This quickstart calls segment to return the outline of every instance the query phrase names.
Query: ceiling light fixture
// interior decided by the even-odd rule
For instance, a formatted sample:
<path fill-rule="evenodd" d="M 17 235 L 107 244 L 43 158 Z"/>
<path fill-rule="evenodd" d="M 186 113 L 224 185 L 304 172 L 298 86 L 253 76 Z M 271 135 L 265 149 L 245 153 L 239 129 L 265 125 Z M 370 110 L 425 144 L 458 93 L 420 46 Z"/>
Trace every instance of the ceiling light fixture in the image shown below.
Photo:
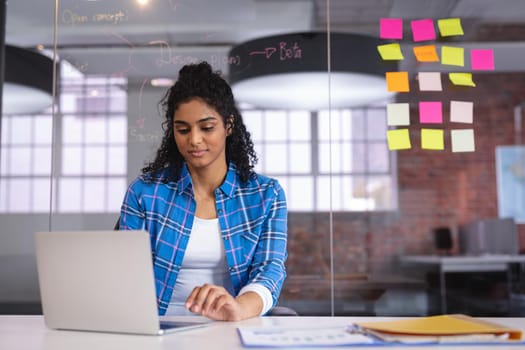
<path fill-rule="evenodd" d="M 172 79 L 168 78 L 154 78 L 150 80 L 150 84 L 155 87 L 170 87 L 176 82 Z"/>
<path fill-rule="evenodd" d="M 39 53 L 10 45 L 5 45 L 5 71 L 2 101 L 2 114 L 19 114 L 34 113 L 42 110 L 50 106 L 52 102 L 53 63 L 52 59 Z"/>
<path fill-rule="evenodd" d="M 367 105 L 385 100 L 393 95 L 386 90 L 385 72 L 398 69 L 395 63 L 381 61 L 377 51 L 377 45 L 381 44 L 378 38 L 355 34 L 339 33 L 307 32 L 270 36 L 249 41 L 236 46 L 230 50 L 229 57 L 236 58 L 231 60 L 229 77 L 236 99 L 240 102 L 247 103 L 255 107 L 274 109 L 300 109 L 317 110 L 331 108 L 344 108 Z M 330 37 L 330 78 L 328 74 L 328 37 Z"/>

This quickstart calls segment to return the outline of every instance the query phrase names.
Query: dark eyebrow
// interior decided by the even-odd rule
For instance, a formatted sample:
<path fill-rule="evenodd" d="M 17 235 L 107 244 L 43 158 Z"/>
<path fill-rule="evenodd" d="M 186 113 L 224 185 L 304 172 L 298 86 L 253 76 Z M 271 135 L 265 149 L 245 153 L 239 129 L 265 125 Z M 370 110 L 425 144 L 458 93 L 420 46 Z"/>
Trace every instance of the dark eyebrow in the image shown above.
<path fill-rule="evenodd" d="M 201 123 L 210 121 L 217 120 L 217 118 L 212 116 L 210 116 L 201 119 L 197 121 L 197 123 Z M 174 122 L 175 124 L 188 125 L 188 123 L 184 121 L 180 120 L 174 120 Z"/>
<path fill-rule="evenodd" d="M 197 123 L 201 123 L 211 121 L 217 120 L 217 118 L 212 116 L 208 116 L 210 117 L 206 117 L 199 120 L 198 121 Z"/>

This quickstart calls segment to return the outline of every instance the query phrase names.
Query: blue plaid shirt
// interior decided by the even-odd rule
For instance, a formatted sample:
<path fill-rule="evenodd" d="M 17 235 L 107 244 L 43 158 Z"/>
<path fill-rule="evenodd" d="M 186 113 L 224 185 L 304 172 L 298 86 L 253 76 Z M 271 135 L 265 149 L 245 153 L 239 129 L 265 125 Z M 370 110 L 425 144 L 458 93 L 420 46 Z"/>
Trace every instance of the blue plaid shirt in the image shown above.
<path fill-rule="evenodd" d="M 233 286 L 236 294 L 246 285 L 252 283 L 263 284 L 271 293 L 275 307 L 286 275 L 285 267 L 287 238 L 287 212 L 285 194 L 277 180 L 260 175 L 251 178 L 246 182 L 241 182 L 236 172 L 235 165 L 230 164 L 225 180 L 215 191 L 216 209 L 224 245 L 226 258 Z M 191 177 L 185 165 L 177 181 L 162 182 L 167 178 L 167 172 L 161 172 L 159 176 L 142 175 L 131 183 L 125 195 L 121 210 L 120 225 L 121 230 L 145 229 L 150 233 L 159 315 L 165 315 L 182 263 L 192 227 L 196 205 L 193 194 Z"/>

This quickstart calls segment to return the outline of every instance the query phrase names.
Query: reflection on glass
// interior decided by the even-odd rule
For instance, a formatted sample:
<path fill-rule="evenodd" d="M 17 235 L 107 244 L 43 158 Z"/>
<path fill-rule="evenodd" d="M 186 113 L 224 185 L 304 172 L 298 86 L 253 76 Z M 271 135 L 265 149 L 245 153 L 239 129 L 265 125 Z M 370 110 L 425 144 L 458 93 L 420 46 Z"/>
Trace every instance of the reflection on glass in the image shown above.
<path fill-rule="evenodd" d="M 313 181 L 312 177 L 306 176 L 295 176 L 291 177 L 288 177 L 289 180 L 287 188 L 285 189 L 287 194 L 287 198 L 289 202 L 289 206 L 295 211 L 311 211 L 314 206 L 313 189 Z"/>
<path fill-rule="evenodd" d="M 106 118 L 100 116 L 92 115 L 94 116 L 86 115 L 83 117 L 84 125 L 84 143 L 89 144 L 98 144 L 105 143 L 107 138 L 107 133 Z"/>
<path fill-rule="evenodd" d="M 84 174 L 89 175 L 102 175 L 107 173 L 107 164 L 109 160 L 107 158 L 106 147 L 102 146 L 87 146 L 84 148 L 83 169 Z"/>
<path fill-rule="evenodd" d="M 38 145 L 51 145 L 52 139 L 52 116 L 34 116 L 34 126 L 35 134 L 34 132 L 33 142 Z M 51 158 L 46 158 L 49 159 Z"/>
<path fill-rule="evenodd" d="M 11 144 L 16 145 L 28 145 L 31 141 L 31 137 L 33 132 L 32 123 L 31 117 L 27 116 L 17 116 L 16 118 L 12 118 L 10 128 L 11 126 L 11 130 L 10 135 L 11 136 L 10 140 Z"/>
<path fill-rule="evenodd" d="M 93 178 L 91 179 L 86 179 L 83 181 L 83 191 L 84 191 L 82 203 L 82 210 L 85 212 L 99 212 L 104 210 L 105 206 L 105 198 L 106 188 L 105 179 L 97 178 Z"/>
<path fill-rule="evenodd" d="M 80 175 L 82 172 L 82 162 L 83 158 L 82 153 L 82 147 L 76 146 L 64 146 L 62 149 L 62 175 Z"/>
<path fill-rule="evenodd" d="M 282 111 L 266 111 L 264 116 L 264 120 L 265 136 L 267 142 L 279 141 L 283 141 L 287 140 L 289 125 L 287 116 L 286 112 Z"/>
<path fill-rule="evenodd" d="M 289 169 L 290 173 L 298 174 L 303 173 L 311 173 L 311 143 L 291 143 L 289 147 L 290 147 L 290 152 Z"/>
<path fill-rule="evenodd" d="M 49 212 L 50 194 L 51 194 L 50 187 L 50 182 L 48 178 L 37 179 L 38 178 L 33 180 L 32 193 L 33 198 L 31 211 L 37 213 L 45 213 Z M 47 156 L 45 159 L 49 159 Z M 49 166 L 49 162 L 45 162 L 48 164 Z"/>
<path fill-rule="evenodd" d="M 82 183 L 81 179 L 77 178 L 63 178 L 58 181 L 57 210 L 61 213 L 77 213 L 82 211 Z"/>
<path fill-rule="evenodd" d="M 9 156 L 8 169 L 10 175 L 27 175 L 31 174 L 32 162 L 32 156 L 31 158 L 32 150 L 29 146 L 20 146 L 18 147 L 14 147 L 12 148 Z"/>
<path fill-rule="evenodd" d="M 262 140 L 263 140 L 263 136 L 264 132 L 263 127 L 263 118 L 262 111 L 244 110 L 246 111 L 242 111 L 243 119 L 247 129 L 251 135 L 252 141 L 256 144 Z M 256 150 L 257 152 L 257 147 Z"/>
<path fill-rule="evenodd" d="M 265 155 L 266 159 L 271 157 L 271 161 L 269 158 L 265 163 L 266 167 L 265 168 L 266 172 L 269 172 L 277 174 L 282 174 L 287 172 L 288 168 L 288 155 L 287 148 L 285 144 L 266 144 L 264 150 L 265 148 Z"/>
<path fill-rule="evenodd" d="M 311 121 L 310 112 L 306 111 L 290 111 L 289 114 L 290 135 L 289 136 L 290 141 L 311 141 Z"/>
<path fill-rule="evenodd" d="M 9 212 L 14 213 L 27 212 L 31 207 L 31 181 L 27 179 L 21 179 L 15 178 L 7 181 L 6 180 L 9 191 L 5 193 L 8 199 L 7 207 Z"/>
<path fill-rule="evenodd" d="M 51 146 L 40 147 L 36 146 L 33 150 L 33 154 L 34 158 L 32 160 L 32 165 L 33 169 L 32 173 L 35 175 L 49 176 L 51 173 L 51 163 L 50 161 L 52 156 L 51 151 Z"/>

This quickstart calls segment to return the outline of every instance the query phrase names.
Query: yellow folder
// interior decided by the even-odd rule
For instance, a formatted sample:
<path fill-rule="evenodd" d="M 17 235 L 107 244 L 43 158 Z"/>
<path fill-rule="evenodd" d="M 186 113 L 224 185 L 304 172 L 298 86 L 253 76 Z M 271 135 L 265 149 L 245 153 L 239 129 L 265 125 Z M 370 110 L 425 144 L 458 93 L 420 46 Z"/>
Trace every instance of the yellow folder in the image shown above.
<path fill-rule="evenodd" d="M 365 330 L 375 331 L 384 333 L 402 335 L 425 336 L 451 336 L 477 334 L 508 335 L 508 339 L 515 340 L 520 340 L 522 336 L 522 331 L 517 329 L 513 329 L 500 325 L 460 314 L 453 314 L 451 315 L 444 315 L 385 321 L 359 322 L 355 322 L 355 324 Z"/>

